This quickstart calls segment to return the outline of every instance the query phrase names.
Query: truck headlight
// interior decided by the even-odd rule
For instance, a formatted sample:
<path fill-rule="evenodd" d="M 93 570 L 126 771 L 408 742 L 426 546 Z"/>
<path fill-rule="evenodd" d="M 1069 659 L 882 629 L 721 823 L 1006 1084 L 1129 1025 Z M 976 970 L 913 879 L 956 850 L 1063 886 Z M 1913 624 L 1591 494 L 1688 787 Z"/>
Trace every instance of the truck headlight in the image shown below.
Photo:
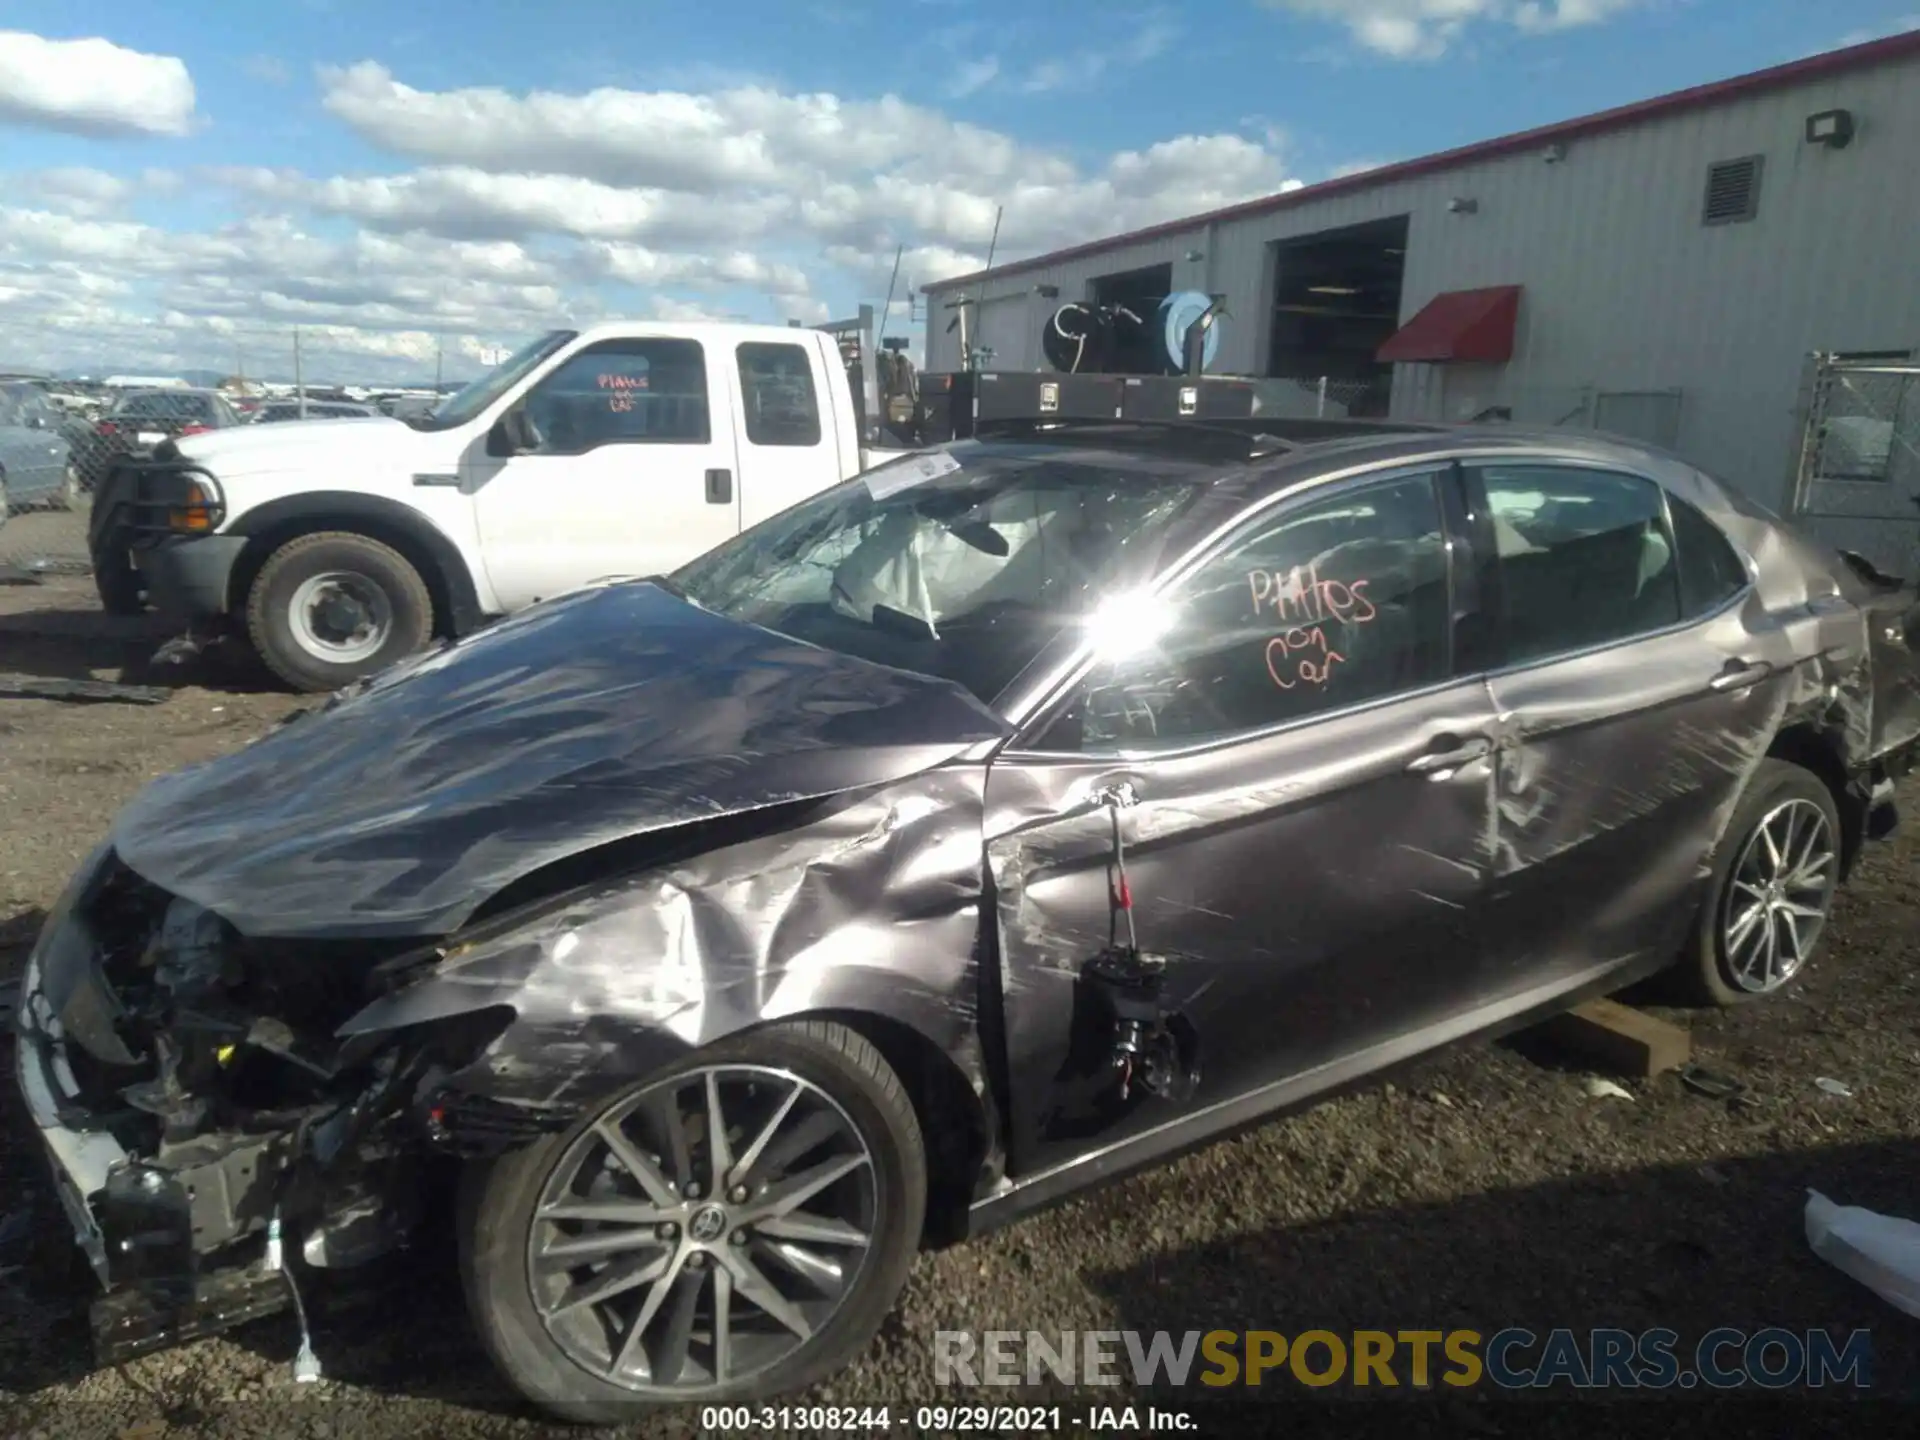
<path fill-rule="evenodd" d="M 191 477 L 186 483 L 184 496 L 168 509 L 168 528 L 174 532 L 190 534 L 208 534 L 216 529 L 222 517 L 223 506 L 217 487 L 209 478 Z"/>

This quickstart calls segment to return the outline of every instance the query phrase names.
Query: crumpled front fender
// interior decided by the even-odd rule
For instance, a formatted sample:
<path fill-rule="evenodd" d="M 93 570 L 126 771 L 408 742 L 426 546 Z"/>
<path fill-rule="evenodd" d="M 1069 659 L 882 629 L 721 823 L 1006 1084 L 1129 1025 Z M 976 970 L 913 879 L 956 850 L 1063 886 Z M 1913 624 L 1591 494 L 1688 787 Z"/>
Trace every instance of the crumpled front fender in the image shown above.
<path fill-rule="evenodd" d="M 473 1063 L 444 1082 L 457 1095 L 547 1115 L 560 1124 L 693 1051 L 768 1022 L 833 1013 L 903 1026 L 954 1067 L 983 1105 L 987 1087 L 978 1031 L 982 881 L 982 767 L 955 765 L 839 805 L 800 826 L 598 885 L 532 908 L 522 918 L 480 927 L 481 939 L 452 938 L 423 977 L 370 1004 L 340 1029 L 342 1037 L 368 1037 L 505 1005 L 516 1018 Z"/>

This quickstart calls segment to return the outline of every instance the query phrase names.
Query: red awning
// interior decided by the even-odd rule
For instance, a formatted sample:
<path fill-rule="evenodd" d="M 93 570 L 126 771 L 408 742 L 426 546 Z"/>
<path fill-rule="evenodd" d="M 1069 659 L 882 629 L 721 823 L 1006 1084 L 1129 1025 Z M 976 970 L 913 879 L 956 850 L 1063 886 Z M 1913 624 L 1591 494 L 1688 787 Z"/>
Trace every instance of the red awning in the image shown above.
<path fill-rule="evenodd" d="M 1440 293 L 1379 349 L 1377 359 L 1384 363 L 1504 363 L 1512 357 L 1521 290 L 1519 285 Z"/>

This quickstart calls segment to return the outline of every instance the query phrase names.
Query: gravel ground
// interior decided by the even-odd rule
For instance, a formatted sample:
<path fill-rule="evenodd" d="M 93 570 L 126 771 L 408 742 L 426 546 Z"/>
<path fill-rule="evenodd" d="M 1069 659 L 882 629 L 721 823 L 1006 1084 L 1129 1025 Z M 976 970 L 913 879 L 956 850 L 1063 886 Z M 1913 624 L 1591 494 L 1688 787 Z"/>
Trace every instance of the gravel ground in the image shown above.
<path fill-rule="evenodd" d="M 1920 871 L 1911 834 L 1874 851 L 1840 902 L 1823 962 L 1786 997 L 1732 1014 L 1688 1015 L 1698 1061 L 1747 1085 L 1743 1104 L 1700 1097 L 1671 1077 L 1631 1084 L 1633 1099 L 1589 1097 L 1585 1073 L 1522 1039 L 1459 1049 L 1405 1076 L 1225 1143 L 997 1234 L 921 1259 L 899 1308 L 868 1355 L 810 1400 L 895 1406 L 896 1425 L 913 1405 L 957 1398 L 933 1384 L 936 1330 L 1443 1329 L 1671 1327 L 1690 1341 L 1713 1326 L 1872 1329 L 1875 1396 L 1900 1402 L 1902 1415 L 1878 1420 L 1794 1394 L 1796 1427 L 1850 1433 L 1908 1423 L 1920 1394 L 1920 1327 L 1808 1253 L 1800 1216 L 1807 1187 L 1893 1214 L 1920 1215 L 1920 982 L 1912 962 L 1920 932 Z M 296 1332 L 286 1316 L 105 1372 L 92 1369 L 85 1332 L 86 1289 L 67 1264 L 71 1246 L 10 1083 L 0 1088 L 0 1428 L 12 1434 L 116 1436 L 136 1440 L 188 1434 L 527 1436 L 553 1432 L 516 1404 L 475 1347 L 439 1232 L 387 1267 L 367 1294 L 326 1299 L 314 1321 L 326 1382 L 297 1388 L 288 1374 Z M 43 911 L 118 808 L 152 775 L 244 745 L 299 704 L 237 669 L 150 707 L 0 700 L 0 981 L 13 977 Z M 94 611 L 86 581 L 61 579 L 0 591 L 0 671 L 111 679 L 143 660 L 157 637 L 145 622 L 111 622 Z M 1501 1434 L 1589 1434 L 1602 1419 L 1591 1404 L 1543 1405 L 1477 1391 L 1436 1411 L 1324 1400 L 1292 1386 L 1286 1422 L 1296 1430 L 1382 1419 L 1399 1430 Z M 1145 1395 L 1079 1391 L 1075 1411 L 1091 1401 L 1193 1406 L 1195 1391 Z M 1667 1431 L 1684 1401 L 1671 1391 L 1665 1403 L 1631 1408 Z M 1201 1433 L 1234 1433 L 1248 1422 L 1205 1411 Z M 649 1435 L 690 1431 L 690 1418 L 648 1426 Z M 1852 1096 L 1825 1094 L 1817 1078 L 1844 1080 Z"/>

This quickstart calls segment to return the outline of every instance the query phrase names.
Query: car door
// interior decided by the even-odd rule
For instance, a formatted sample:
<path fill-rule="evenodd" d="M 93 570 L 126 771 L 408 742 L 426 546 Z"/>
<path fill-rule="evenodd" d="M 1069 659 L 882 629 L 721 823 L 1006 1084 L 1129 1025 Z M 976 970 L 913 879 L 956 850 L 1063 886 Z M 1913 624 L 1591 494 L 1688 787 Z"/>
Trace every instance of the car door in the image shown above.
<path fill-rule="evenodd" d="M 32 478 L 29 488 L 35 494 L 57 493 L 64 484 L 70 449 L 69 444 L 61 434 L 59 412 L 43 394 L 35 392 L 27 397 L 21 409 L 28 436 L 29 468 Z"/>
<path fill-rule="evenodd" d="M 1483 573 L 1502 657 L 1487 682 L 1501 721 L 1497 842 L 1488 906 L 1488 941 L 1521 975 L 1543 984 L 1675 952 L 1704 888 L 1708 860 L 1727 810 L 1778 720 L 1780 687 L 1789 684 L 1794 659 L 1784 630 L 1769 622 L 1752 587 L 1748 564 L 1706 515 L 1643 475 L 1563 460 L 1506 458 L 1467 464 L 1464 473 L 1480 549 L 1496 559 Z"/>
<path fill-rule="evenodd" d="M 59 432 L 57 418 L 49 402 L 35 387 L 22 385 L 5 387 L 5 394 L 0 396 L 0 466 L 4 467 L 7 488 L 16 507 L 44 498 L 50 492 L 57 491 L 64 477 L 67 447 Z"/>
<path fill-rule="evenodd" d="M 1168 581 L 1150 607 L 1111 617 L 1110 637 L 1085 673 L 990 766 L 986 842 L 994 886 L 1015 1169 L 1028 1172 L 1101 1142 L 1256 1093 L 1313 1092 L 1431 1041 L 1473 1004 L 1483 848 L 1492 822 L 1492 712 L 1482 680 L 1458 673 L 1450 651 L 1466 609 L 1442 516 L 1438 470 L 1347 483 L 1265 510 Z M 1117 932 L 1111 885 L 1117 820 L 1140 948 L 1168 958 L 1167 995 L 1197 1039 L 1200 1085 L 1189 1099 L 1118 1102 L 1109 1039 L 1082 968 Z M 1121 786 L 1134 802 L 1116 811 L 1099 798 Z"/>
<path fill-rule="evenodd" d="M 732 346 L 739 399 L 733 414 L 739 455 L 741 528 L 751 527 L 840 479 L 836 440 L 823 423 L 814 348 L 795 342 L 741 341 Z"/>
<path fill-rule="evenodd" d="M 738 532 L 739 508 L 730 357 L 724 349 L 674 335 L 607 340 L 578 350 L 538 382 L 522 401 L 535 443 L 529 452 L 499 456 L 491 437 L 475 441 L 462 463 L 462 485 L 472 496 L 488 577 L 503 609 L 513 610 L 598 579 L 668 572 Z"/>

